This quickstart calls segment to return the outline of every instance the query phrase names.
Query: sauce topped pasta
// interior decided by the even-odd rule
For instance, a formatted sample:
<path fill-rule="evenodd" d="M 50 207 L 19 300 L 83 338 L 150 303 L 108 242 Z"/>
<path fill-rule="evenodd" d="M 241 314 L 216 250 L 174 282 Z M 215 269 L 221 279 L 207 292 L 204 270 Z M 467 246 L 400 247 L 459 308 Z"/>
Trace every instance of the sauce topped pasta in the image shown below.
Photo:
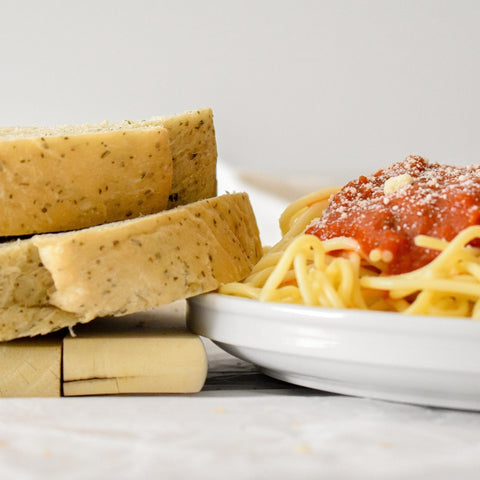
<path fill-rule="evenodd" d="M 311 306 L 391 311 L 407 314 L 461 317 L 480 320 L 480 167 L 454 167 L 429 163 L 419 156 L 411 156 L 368 177 L 361 177 L 342 188 L 335 187 L 319 190 L 297 200 L 288 206 L 280 217 L 281 240 L 271 248 L 265 246 L 265 253 L 244 281 L 221 285 L 220 293 L 271 302 L 293 303 Z"/>
<path fill-rule="evenodd" d="M 350 182 L 334 195 L 320 218 L 314 220 L 306 230 L 306 234 L 312 234 L 323 240 L 346 236 L 357 241 L 363 254 L 373 260 L 382 261 L 384 273 L 397 274 L 415 270 L 431 262 L 438 254 L 437 250 L 427 249 L 416 244 L 414 239 L 419 235 L 425 235 L 449 241 L 467 227 L 480 224 L 480 166 L 459 167 L 430 163 L 418 156 L 409 156 L 404 161 L 396 163 L 370 176 L 362 176 Z"/>

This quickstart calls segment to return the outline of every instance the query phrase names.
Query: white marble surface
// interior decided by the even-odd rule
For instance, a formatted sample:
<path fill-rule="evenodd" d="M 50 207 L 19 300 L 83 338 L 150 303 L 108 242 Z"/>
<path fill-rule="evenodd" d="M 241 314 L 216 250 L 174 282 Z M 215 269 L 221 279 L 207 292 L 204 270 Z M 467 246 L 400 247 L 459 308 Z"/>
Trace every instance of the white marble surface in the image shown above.
<path fill-rule="evenodd" d="M 48 399 L 2 399 L 0 411 L 0 470 L 2 479 L 117 479 L 146 478 L 185 479 L 195 478 L 216 479 L 326 478 L 391 479 L 415 478 L 422 479 L 477 479 L 480 471 L 480 415 L 476 413 L 429 408 L 335 395 L 301 388 L 268 379 L 251 366 L 225 354 L 207 341 L 207 348 L 210 358 L 210 373 L 204 391 L 194 395 L 127 396 Z"/>

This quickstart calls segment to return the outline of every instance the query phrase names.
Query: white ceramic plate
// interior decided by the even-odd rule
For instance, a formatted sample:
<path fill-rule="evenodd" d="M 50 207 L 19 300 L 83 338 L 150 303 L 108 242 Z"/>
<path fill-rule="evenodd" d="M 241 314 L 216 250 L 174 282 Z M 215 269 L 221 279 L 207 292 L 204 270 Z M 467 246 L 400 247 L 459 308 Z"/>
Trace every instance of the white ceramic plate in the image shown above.
<path fill-rule="evenodd" d="M 474 410 L 480 410 L 480 322 L 462 319 L 402 315 L 391 313 L 309 307 L 262 302 L 213 293 L 200 296 L 189 300 L 188 325 L 195 333 L 211 339 L 225 351 L 259 366 L 267 375 L 295 384 L 331 392 L 433 406 Z"/>

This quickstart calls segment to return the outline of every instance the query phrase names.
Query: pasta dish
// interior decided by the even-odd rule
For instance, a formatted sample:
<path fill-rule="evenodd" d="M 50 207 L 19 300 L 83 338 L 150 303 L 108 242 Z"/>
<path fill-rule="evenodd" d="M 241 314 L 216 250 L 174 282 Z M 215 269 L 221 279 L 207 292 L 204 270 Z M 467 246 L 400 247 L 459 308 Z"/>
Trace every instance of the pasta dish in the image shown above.
<path fill-rule="evenodd" d="M 249 276 L 243 282 L 226 284 L 219 289 L 220 293 L 247 297 L 263 301 L 295 303 L 315 306 L 393 311 L 411 314 L 480 318 L 480 166 L 457 167 L 428 162 L 418 155 L 409 157 L 369 176 L 362 176 L 341 188 L 332 187 L 307 195 L 288 206 L 280 217 L 281 239 L 275 246 L 268 248 Z"/>

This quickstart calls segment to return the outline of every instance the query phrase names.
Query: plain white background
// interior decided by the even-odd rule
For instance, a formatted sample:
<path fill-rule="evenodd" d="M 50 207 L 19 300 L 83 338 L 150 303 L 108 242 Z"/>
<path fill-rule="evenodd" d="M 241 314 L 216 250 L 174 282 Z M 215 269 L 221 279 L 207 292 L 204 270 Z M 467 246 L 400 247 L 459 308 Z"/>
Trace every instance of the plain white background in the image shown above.
<path fill-rule="evenodd" d="M 37 1 L 2 1 L 0 9 L 0 125 L 78 123 L 141 118 L 210 106 L 214 109 L 219 153 L 222 159 L 237 167 L 272 174 L 341 181 L 370 172 L 414 152 L 433 160 L 445 163 L 469 164 L 477 162 L 480 144 L 478 122 L 480 102 L 480 1 L 314 1 L 300 0 L 192 1 L 114 1 L 86 0 L 73 2 L 47 0 Z"/>

